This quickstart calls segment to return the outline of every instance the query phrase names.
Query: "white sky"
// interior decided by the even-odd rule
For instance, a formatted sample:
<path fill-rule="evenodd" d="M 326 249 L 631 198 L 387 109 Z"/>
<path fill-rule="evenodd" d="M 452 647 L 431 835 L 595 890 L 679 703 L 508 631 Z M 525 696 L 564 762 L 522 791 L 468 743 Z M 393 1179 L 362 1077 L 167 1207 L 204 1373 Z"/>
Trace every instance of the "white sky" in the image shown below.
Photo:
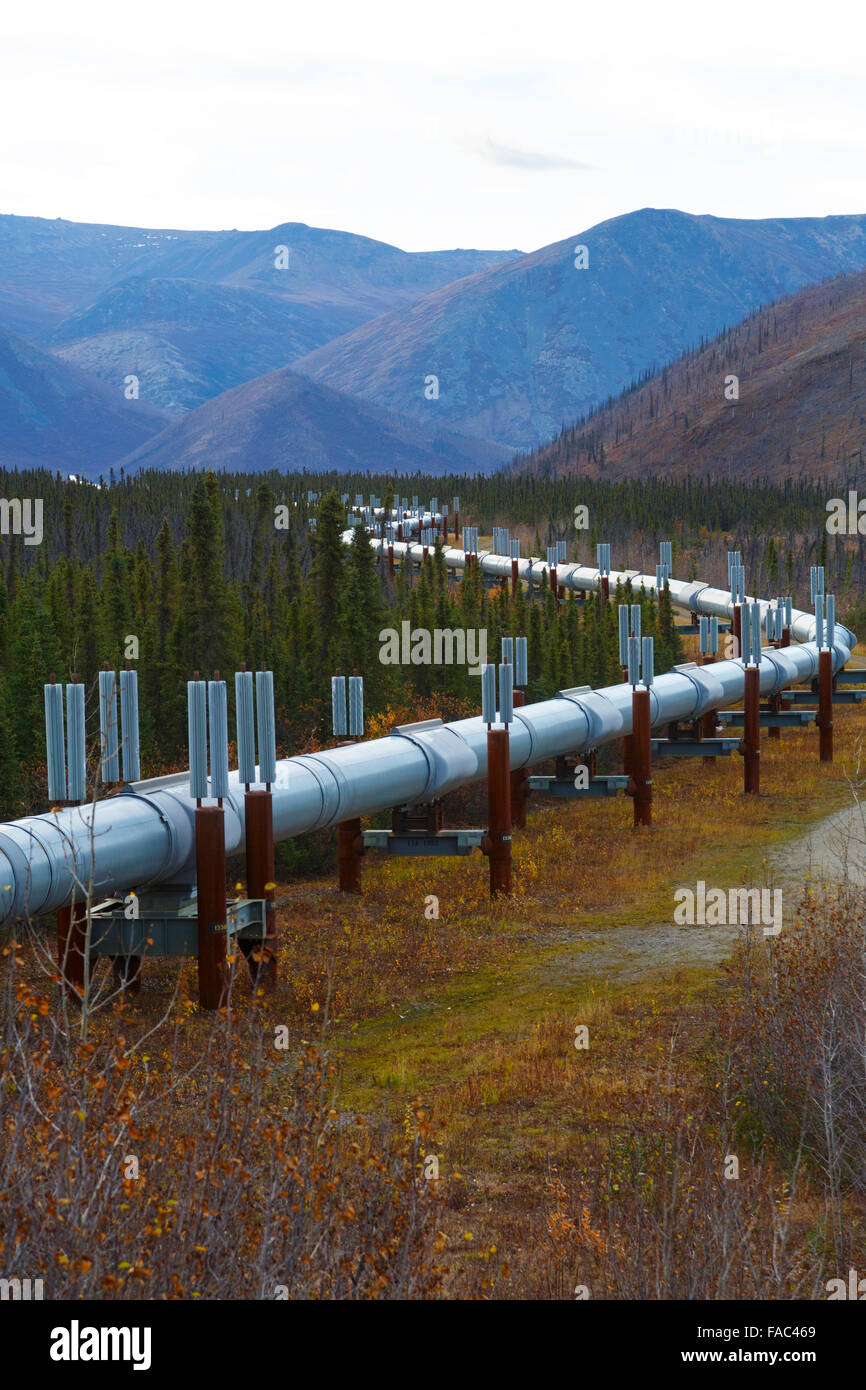
<path fill-rule="evenodd" d="M 861 0 L 801 2 L 675 0 L 491 3 L 487 0 L 330 0 L 306 5 L 250 0 L 203 4 L 195 0 L 52 1 L 6 8 L 0 26 L 0 212 L 154 227 L 263 228 L 291 220 L 363 233 L 414 250 L 464 246 L 533 249 L 640 206 L 656 206 L 744 217 L 866 212 L 866 83 L 863 72 L 866 7 Z"/>

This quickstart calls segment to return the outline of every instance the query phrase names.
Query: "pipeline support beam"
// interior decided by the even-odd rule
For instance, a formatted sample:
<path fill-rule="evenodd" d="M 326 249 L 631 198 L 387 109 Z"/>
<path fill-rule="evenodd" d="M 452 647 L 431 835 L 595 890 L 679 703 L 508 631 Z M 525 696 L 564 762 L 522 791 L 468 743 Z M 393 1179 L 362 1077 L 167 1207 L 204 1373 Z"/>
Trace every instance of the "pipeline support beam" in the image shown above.
<path fill-rule="evenodd" d="M 225 820 L 223 806 L 196 807 L 195 818 L 197 896 L 197 927 L 199 1002 L 203 1010 L 217 1010 L 224 1003 L 227 989 L 226 966 L 227 915 L 226 881 Z"/>
<path fill-rule="evenodd" d="M 487 738 L 488 760 L 488 830 L 481 847 L 489 857 L 490 887 L 491 898 L 503 895 L 511 896 L 512 888 L 512 820 L 511 816 L 509 734 L 508 728 L 500 729 L 488 729 Z"/>

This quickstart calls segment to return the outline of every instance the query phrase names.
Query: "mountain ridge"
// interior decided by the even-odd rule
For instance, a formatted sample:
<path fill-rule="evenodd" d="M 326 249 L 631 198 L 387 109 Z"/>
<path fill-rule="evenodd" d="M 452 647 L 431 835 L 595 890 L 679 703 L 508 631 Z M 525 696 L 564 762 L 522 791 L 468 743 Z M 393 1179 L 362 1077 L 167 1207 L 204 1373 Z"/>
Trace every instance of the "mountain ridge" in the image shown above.
<path fill-rule="evenodd" d="M 421 419 L 430 413 L 422 385 L 430 373 L 440 377 L 436 409 L 447 427 L 505 444 L 515 451 L 535 447 L 604 399 L 626 387 L 652 365 L 664 363 L 705 337 L 722 330 L 761 304 L 830 275 L 866 267 L 866 214 L 818 219 L 728 219 L 648 208 L 616 218 L 519 258 L 438 289 L 404 309 L 396 309 L 299 359 L 293 367 L 327 385 L 339 380 L 342 389 Z M 588 268 L 576 268 L 579 246 L 588 248 Z"/>
<path fill-rule="evenodd" d="M 166 415 L 145 403 L 126 399 L 121 385 L 116 391 L 81 371 L 45 353 L 21 337 L 0 329 L 0 463 L 4 466 L 42 466 L 94 476 L 165 427 Z"/>
<path fill-rule="evenodd" d="M 244 469 L 262 471 L 285 468 L 315 472 L 334 470 L 344 472 L 387 470 L 395 466 L 405 473 L 418 470 L 436 475 L 453 472 L 487 472 L 510 462 L 510 454 L 499 446 L 459 436 L 449 431 L 425 431 L 416 421 L 406 420 L 285 368 L 228 390 L 187 414 L 118 462 L 128 471 L 144 468 L 186 469 L 208 467 L 217 470 Z"/>
<path fill-rule="evenodd" d="M 866 475 L 866 270 L 811 286 L 755 311 L 726 332 L 690 351 L 576 423 L 555 440 L 511 465 L 519 471 L 572 477 L 637 478 L 650 474 L 708 476 L 767 481 L 799 476 L 855 479 Z"/>

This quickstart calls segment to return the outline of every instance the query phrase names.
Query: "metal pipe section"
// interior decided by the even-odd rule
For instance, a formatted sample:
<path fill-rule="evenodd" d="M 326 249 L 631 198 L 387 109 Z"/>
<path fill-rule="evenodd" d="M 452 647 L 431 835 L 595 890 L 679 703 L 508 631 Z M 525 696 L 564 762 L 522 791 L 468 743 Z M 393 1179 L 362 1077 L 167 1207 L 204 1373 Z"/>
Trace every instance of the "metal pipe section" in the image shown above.
<path fill-rule="evenodd" d="M 433 528 L 440 531 L 447 523 L 447 516 L 440 511 L 432 512 L 428 510 L 421 511 L 405 512 L 396 507 L 386 514 L 383 508 L 378 507 L 370 510 L 372 517 L 377 521 L 394 525 L 401 524 L 404 532 L 414 533 L 419 532 L 423 529 Z"/>
<path fill-rule="evenodd" d="M 633 589 L 656 593 L 656 576 L 634 570 L 612 571 L 605 577 L 597 567 L 582 566 L 568 562 L 557 563 L 557 585 L 578 592 L 602 592 L 602 580 L 609 577 L 609 588 L 612 593 L 618 584 L 631 581 Z M 671 603 L 695 615 L 703 613 L 733 621 L 734 604 L 730 592 L 699 582 L 689 582 L 669 579 Z M 490 551 L 478 550 L 477 563 L 483 574 L 495 579 L 511 579 L 513 558 Z M 791 637 L 801 643 L 815 641 L 816 619 L 814 613 L 792 609 Z M 549 567 L 545 559 L 526 557 L 517 560 L 518 578 L 539 587 Z M 441 550 L 447 567 L 460 571 L 465 567 L 464 550 L 445 545 Z M 421 544 L 410 542 L 394 542 L 395 559 L 406 553 L 417 565 L 423 558 Z M 843 645 L 852 650 L 858 640 L 853 632 L 837 623 L 836 634 Z M 759 603 L 762 626 L 772 602 L 746 595 L 746 601 Z M 370 544 L 376 551 L 384 542 L 371 536 Z M 352 533 L 351 529 L 342 535 L 345 542 L 350 544 Z"/>
<path fill-rule="evenodd" d="M 104 800 L 0 825 L 0 920 L 41 915 L 88 896 L 123 895 L 165 883 L 195 882 L 194 800 L 191 796 L 188 772 L 128 785 Z M 436 722 L 402 726 L 386 737 L 278 761 L 272 789 L 275 841 L 401 806 L 423 803 L 487 777 L 487 727 L 480 716 L 445 725 Z M 548 700 L 515 708 L 509 743 L 511 772 L 563 755 L 588 751 L 632 734 L 632 686 L 624 682 L 598 691 L 567 690 Z M 745 663 L 735 658 L 702 667 L 690 662 L 656 678 L 649 691 L 651 727 L 700 718 L 703 714 L 744 700 Z M 762 650 L 758 673 L 763 698 L 816 677 L 820 669 L 814 615 L 794 611 L 791 629 L 802 645 Z M 686 610 L 730 617 L 731 594 L 707 585 L 670 580 L 671 601 Z M 233 771 L 224 800 L 226 854 L 238 852 L 244 845 L 244 787 Z M 830 657 L 834 674 L 848 661 L 857 637 L 837 622 Z M 569 564 L 559 572 L 566 588 L 597 590 L 599 571 Z M 483 572 L 511 575 L 511 557 L 480 554 Z M 611 574 L 612 584 L 630 577 L 635 587 L 655 588 L 655 578 L 632 571 Z M 531 570 L 539 581 L 546 565 L 538 559 L 518 560 L 522 578 Z M 464 552 L 445 548 L 446 563 L 462 569 Z M 396 550 L 422 550 L 405 543 Z"/>

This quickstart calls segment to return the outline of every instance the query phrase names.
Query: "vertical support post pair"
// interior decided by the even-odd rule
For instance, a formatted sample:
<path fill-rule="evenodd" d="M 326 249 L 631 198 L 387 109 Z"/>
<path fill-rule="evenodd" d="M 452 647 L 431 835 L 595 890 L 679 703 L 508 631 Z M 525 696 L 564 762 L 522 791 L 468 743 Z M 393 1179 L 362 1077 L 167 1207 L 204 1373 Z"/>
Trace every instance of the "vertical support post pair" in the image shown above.
<path fill-rule="evenodd" d="M 557 570 L 558 550 L 556 546 L 547 546 L 547 558 L 548 580 L 550 589 L 557 601 L 557 607 L 559 602 L 559 590 L 557 574 Z"/>
<path fill-rule="evenodd" d="M 86 935 L 86 907 L 84 903 L 73 902 L 57 909 L 57 964 L 63 986 L 69 999 L 82 998 L 84 993 L 84 974 Z"/>
<path fill-rule="evenodd" d="M 834 726 L 832 696 L 833 681 L 832 654 L 829 649 L 822 649 L 819 654 L 818 693 L 819 701 L 817 721 L 819 729 L 819 756 L 821 762 L 833 762 L 833 730 Z"/>
<path fill-rule="evenodd" d="M 225 836 L 224 811 L 221 800 L 217 806 L 196 805 L 195 817 L 197 902 L 197 938 L 199 1002 L 203 1010 L 217 1010 L 224 1003 L 227 991 L 225 925 L 227 917 Z"/>
<path fill-rule="evenodd" d="M 226 684 L 216 671 L 209 684 L 196 678 L 188 684 L 190 773 L 190 793 L 195 799 L 198 976 L 200 1005 L 204 1010 L 220 1009 L 227 995 L 227 909 L 224 799 L 228 796 L 228 746 Z M 276 779 L 276 766 L 272 672 L 260 671 L 256 678 L 259 778 L 265 785 L 263 791 L 251 790 L 250 783 L 256 780 L 255 741 L 253 726 L 252 674 L 244 668 L 236 676 L 239 777 L 245 786 L 245 840 L 248 896 L 266 900 L 264 938 L 239 942 L 255 983 L 273 987 L 276 976 L 276 933 L 273 903 L 274 856 L 271 785 Z M 217 801 L 215 806 L 202 805 L 208 794 Z M 210 787 L 207 774 L 209 744 L 210 752 Z"/>
<path fill-rule="evenodd" d="M 528 773 L 524 767 L 511 771 L 510 778 L 511 818 L 513 828 L 520 829 L 526 829 Z M 515 687 L 513 694 L 513 703 L 515 708 L 522 707 L 525 703 L 525 692 Z"/>
<path fill-rule="evenodd" d="M 51 803 L 84 801 L 86 792 L 86 763 L 84 713 L 84 688 L 73 673 L 71 682 L 66 689 L 66 720 L 64 728 L 63 686 L 56 683 L 54 674 L 44 688 L 48 793 Z M 72 900 L 57 911 L 56 959 L 63 987 L 70 999 L 82 998 L 84 990 L 84 953 L 86 942 L 86 906 Z"/>
<path fill-rule="evenodd" d="M 718 630 L 718 618 L 714 616 L 701 615 L 699 621 L 699 640 L 701 659 L 701 665 L 714 665 L 717 659 L 719 635 Z M 715 737 L 717 722 L 717 711 L 713 709 L 705 712 L 700 718 L 699 736 L 701 740 Z M 712 766 L 714 761 L 713 757 L 704 757 L 702 760 L 704 767 Z"/>
<path fill-rule="evenodd" d="M 487 736 L 488 784 L 488 824 L 485 849 L 489 859 L 490 893 L 491 899 L 501 895 L 511 896 L 512 888 L 512 838 L 510 760 L 510 740 L 508 728 L 488 728 Z"/>
<path fill-rule="evenodd" d="M 336 738 L 345 739 L 347 735 L 353 741 L 363 736 L 364 721 L 363 704 L 363 679 L 355 673 L 348 681 L 348 719 L 346 677 L 339 675 L 332 677 L 332 721 L 333 733 Z M 361 894 L 360 866 L 364 851 L 360 817 L 353 817 L 338 823 L 338 881 L 340 891 L 356 894 Z"/>
<path fill-rule="evenodd" d="M 760 668 L 756 664 L 745 667 L 744 733 L 740 748 L 744 761 L 744 794 L 760 795 Z"/>
<path fill-rule="evenodd" d="M 258 940 L 240 939 L 239 944 L 247 962 L 254 984 L 272 989 L 276 986 L 278 943 L 274 903 L 275 893 L 275 867 L 272 784 L 276 779 L 276 757 L 273 676 L 268 670 L 256 673 L 256 722 L 253 716 L 253 675 L 244 665 L 235 675 L 236 711 L 239 779 L 244 785 L 245 865 L 248 898 L 265 900 L 265 935 Z M 258 744 L 258 764 L 256 760 L 256 733 Z M 250 786 L 257 780 L 263 787 Z"/>
<path fill-rule="evenodd" d="M 632 734 L 623 735 L 621 742 L 623 773 L 628 776 L 631 776 L 632 770 L 632 756 L 634 739 Z M 622 677 L 623 683 L 628 683 L 628 672 L 627 667 L 622 667 Z"/>
<path fill-rule="evenodd" d="M 768 607 L 765 620 L 768 639 L 773 649 L 778 650 L 782 644 L 782 635 L 784 620 L 784 613 L 779 603 Z M 768 697 L 767 708 L 772 715 L 781 712 L 783 703 L 781 697 L 778 693 L 773 693 Z M 781 742 L 781 729 L 774 725 L 769 728 L 768 733 L 769 741 L 774 742 Z"/>
<path fill-rule="evenodd" d="M 510 540 L 510 546 L 511 568 L 511 596 L 512 600 L 516 597 L 519 584 L 519 572 L 520 544 L 519 540 Z"/>
<path fill-rule="evenodd" d="M 833 762 L 833 649 L 835 638 L 835 595 L 825 595 L 823 589 L 823 567 L 820 572 L 819 584 L 813 579 L 816 620 L 816 643 L 818 647 L 818 708 L 817 721 L 819 729 L 819 756 L 821 762 Z"/>
<path fill-rule="evenodd" d="M 744 656 L 744 639 L 748 644 L 749 636 L 743 632 L 744 609 L 746 605 L 745 578 L 745 568 L 741 562 L 741 551 L 728 552 L 728 564 L 729 584 L 731 595 L 731 630 L 734 641 L 734 660 Z"/>
<path fill-rule="evenodd" d="M 523 707 L 525 703 L 525 693 L 522 687 L 528 683 L 528 659 L 527 640 L 524 635 L 516 638 L 502 637 L 502 659 L 504 663 L 513 665 L 512 709 Z M 524 766 L 511 772 L 510 779 L 511 819 L 513 828 L 526 829 L 528 774 Z M 511 542 L 514 547 L 518 542 Z"/>
<path fill-rule="evenodd" d="M 744 794 L 758 796 L 760 791 L 760 667 L 762 656 L 762 636 L 760 606 L 756 603 L 742 603 L 741 608 L 741 658 L 744 669 L 744 733 L 738 751 L 743 758 L 744 776 Z"/>
<path fill-rule="evenodd" d="M 597 561 L 599 573 L 599 591 L 601 607 L 606 607 L 610 600 L 610 543 L 598 543 L 597 548 Z"/>
<path fill-rule="evenodd" d="M 482 718 L 487 725 L 488 826 L 481 850 L 488 856 L 490 893 L 491 898 L 512 894 L 512 823 L 509 725 L 513 720 L 514 667 L 507 660 L 499 665 L 499 696 L 497 709 L 497 667 L 489 663 L 482 670 Z"/>
<path fill-rule="evenodd" d="M 64 740 L 63 690 L 52 675 L 50 683 L 44 687 L 47 746 L 48 789 L 51 801 L 85 802 L 87 789 L 85 706 L 85 690 L 74 672 L 66 689 L 66 727 Z M 120 753 L 122 749 L 123 781 L 137 781 L 140 775 L 137 674 L 127 661 L 125 670 L 120 672 L 120 704 L 118 709 L 115 673 L 107 664 L 99 674 L 101 753 L 101 776 L 103 782 L 120 781 Z M 70 997 L 81 997 L 84 993 L 87 908 L 85 904 L 73 900 L 57 912 L 57 964 Z M 113 957 L 115 982 L 136 992 L 140 989 L 139 958 Z"/>
<path fill-rule="evenodd" d="M 713 709 L 705 712 L 700 718 L 700 740 L 714 738 L 716 734 L 717 722 L 717 711 Z M 701 665 L 715 664 L 717 658 L 715 654 L 709 653 L 704 656 Z M 703 765 L 707 767 L 713 765 L 715 761 L 714 757 L 708 756 L 702 759 Z"/>
<path fill-rule="evenodd" d="M 200 1006 L 205 1010 L 217 1010 L 224 1002 L 227 990 L 226 957 L 226 923 L 227 919 L 225 833 L 223 797 L 227 792 L 228 768 L 225 686 L 216 671 L 209 687 L 196 670 L 193 680 L 188 683 L 189 789 L 196 802 L 195 829 L 198 981 Z M 215 806 L 202 805 L 210 793 L 218 801 Z M 208 743 L 210 747 L 211 786 L 208 785 Z"/>
<path fill-rule="evenodd" d="M 629 781 L 626 791 L 633 798 L 633 823 L 635 827 L 652 825 L 651 725 L 652 721 L 650 688 L 654 678 L 654 638 L 629 635 L 627 650 L 627 678 L 632 687 L 632 733 L 631 737 Z M 621 636 L 623 619 L 621 610 L 620 625 Z"/>
<path fill-rule="evenodd" d="M 620 604 L 618 612 L 619 636 L 619 657 L 623 683 L 632 683 L 630 650 L 631 640 L 636 638 L 638 645 L 638 665 L 640 660 L 641 624 L 641 607 L 639 603 L 632 604 Z M 623 767 L 624 774 L 631 777 L 633 769 L 634 732 L 623 736 L 621 743 Z M 603 567 L 604 559 L 603 546 L 599 545 L 599 566 Z"/>
<path fill-rule="evenodd" d="M 651 722 L 650 691 L 648 687 L 634 686 L 632 700 L 632 724 L 633 730 L 631 756 L 630 791 L 633 798 L 633 826 L 650 826 L 652 822 L 652 788 L 650 732 Z"/>
<path fill-rule="evenodd" d="M 783 649 L 791 645 L 792 614 L 792 601 L 791 597 L 787 597 L 784 601 L 784 613 L 782 621 L 781 640 L 780 645 Z M 780 709 L 784 711 L 791 709 L 791 701 L 780 699 Z"/>
<path fill-rule="evenodd" d="M 360 866 L 363 853 L 363 842 L 360 817 L 357 817 L 338 823 L 338 878 L 340 891 L 357 894 L 361 894 Z"/>

